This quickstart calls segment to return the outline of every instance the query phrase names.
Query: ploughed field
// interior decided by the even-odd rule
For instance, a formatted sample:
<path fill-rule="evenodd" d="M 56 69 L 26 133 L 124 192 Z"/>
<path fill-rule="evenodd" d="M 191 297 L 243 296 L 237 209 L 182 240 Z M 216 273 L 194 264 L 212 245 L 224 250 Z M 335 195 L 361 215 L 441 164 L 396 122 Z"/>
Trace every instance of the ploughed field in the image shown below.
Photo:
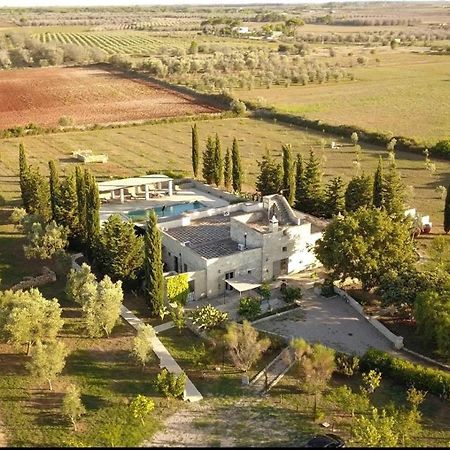
<path fill-rule="evenodd" d="M 193 97 L 168 90 L 146 81 L 125 77 L 119 74 L 91 66 L 86 68 L 42 68 L 7 71 L 0 72 L 0 128 L 23 126 L 31 122 L 41 126 L 57 126 L 60 118 L 64 116 L 72 118 L 74 125 L 100 124 L 141 120 L 213 112 L 217 112 L 215 108 L 200 103 Z"/>

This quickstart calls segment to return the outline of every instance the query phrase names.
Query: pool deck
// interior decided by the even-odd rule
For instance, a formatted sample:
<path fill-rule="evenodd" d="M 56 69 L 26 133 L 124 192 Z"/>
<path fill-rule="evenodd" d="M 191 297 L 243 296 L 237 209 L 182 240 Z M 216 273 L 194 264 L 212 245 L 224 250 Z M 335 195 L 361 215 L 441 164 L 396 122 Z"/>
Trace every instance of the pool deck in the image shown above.
<path fill-rule="evenodd" d="M 121 213 L 125 214 L 131 211 L 157 207 L 168 206 L 179 203 L 199 201 L 208 208 L 222 207 L 228 205 L 227 201 L 211 195 L 199 190 L 192 189 L 176 191 L 171 197 L 166 195 L 160 198 L 153 198 L 149 200 L 142 199 L 126 200 L 125 203 L 120 203 L 120 200 L 113 200 L 106 203 L 102 203 L 100 209 L 100 221 L 102 222 L 108 219 L 109 216 L 115 213 Z"/>

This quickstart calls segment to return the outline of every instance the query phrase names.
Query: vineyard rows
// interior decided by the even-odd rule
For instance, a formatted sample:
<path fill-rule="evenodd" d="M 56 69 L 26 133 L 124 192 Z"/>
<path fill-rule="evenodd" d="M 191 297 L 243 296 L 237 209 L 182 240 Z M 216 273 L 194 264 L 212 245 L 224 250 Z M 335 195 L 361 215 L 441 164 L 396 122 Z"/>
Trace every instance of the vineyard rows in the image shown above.
<path fill-rule="evenodd" d="M 147 55 L 149 51 L 153 51 L 168 43 L 160 39 L 139 35 L 133 35 L 115 34 L 109 33 L 105 34 L 95 33 L 75 33 L 53 32 L 44 32 L 37 35 L 38 39 L 43 43 L 56 42 L 63 44 L 74 44 L 86 47 L 99 48 L 110 54 L 115 54 L 120 53 L 134 55 Z"/>

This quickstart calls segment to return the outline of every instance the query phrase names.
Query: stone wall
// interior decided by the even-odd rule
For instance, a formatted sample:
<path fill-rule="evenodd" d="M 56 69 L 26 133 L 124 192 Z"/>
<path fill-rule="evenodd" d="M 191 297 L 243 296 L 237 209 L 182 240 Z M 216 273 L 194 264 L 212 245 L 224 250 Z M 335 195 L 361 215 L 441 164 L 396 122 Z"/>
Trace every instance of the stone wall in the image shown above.
<path fill-rule="evenodd" d="M 42 270 L 42 274 L 34 277 L 26 277 L 19 283 L 13 286 L 11 290 L 15 291 L 28 289 L 32 287 L 36 287 L 52 283 L 56 281 L 56 274 L 47 267 L 43 266 Z"/>

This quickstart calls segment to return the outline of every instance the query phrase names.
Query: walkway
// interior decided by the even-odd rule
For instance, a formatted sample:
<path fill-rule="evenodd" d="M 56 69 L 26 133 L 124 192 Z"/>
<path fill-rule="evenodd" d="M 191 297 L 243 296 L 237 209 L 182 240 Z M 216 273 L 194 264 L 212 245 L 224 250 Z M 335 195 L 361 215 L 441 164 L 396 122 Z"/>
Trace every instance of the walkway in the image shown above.
<path fill-rule="evenodd" d="M 178 375 L 184 372 L 156 335 L 151 340 L 153 351 L 159 359 L 161 368 L 165 367 L 170 372 Z M 203 398 L 202 394 L 197 389 L 189 378 L 187 376 L 183 400 L 187 400 L 191 402 L 201 401 Z M 131 326 L 137 330 L 143 322 L 123 305 L 121 307 L 121 315 L 124 320 L 128 322 Z"/>
<path fill-rule="evenodd" d="M 285 347 L 278 356 L 251 380 L 250 384 L 257 392 L 261 394 L 269 391 L 272 387 L 276 385 L 293 364 L 295 362 L 293 358 L 289 347 Z"/>

